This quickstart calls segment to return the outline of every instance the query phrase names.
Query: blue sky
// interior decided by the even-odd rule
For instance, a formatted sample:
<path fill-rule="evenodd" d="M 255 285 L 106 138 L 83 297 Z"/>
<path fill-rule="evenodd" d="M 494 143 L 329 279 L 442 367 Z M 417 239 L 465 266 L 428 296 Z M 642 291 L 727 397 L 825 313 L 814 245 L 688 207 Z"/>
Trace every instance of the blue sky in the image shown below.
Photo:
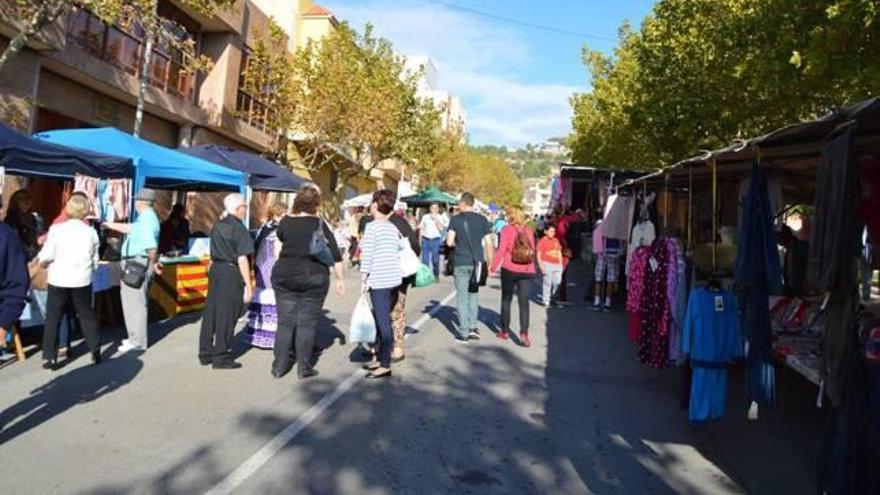
<path fill-rule="evenodd" d="M 331 9 L 340 20 L 346 20 L 359 29 L 368 21 L 375 26 L 379 34 L 391 40 L 402 55 L 430 55 L 438 69 L 440 86 L 461 97 L 467 110 L 471 142 L 477 144 L 499 144 L 515 147 L 569 134 L 571 111 L 567 100 L 572 93 L 587 90 L 589 81 L 580 57 L 583 44 L 608 52 L 615 47 L 619 25 L 627 18 L 636 26 L 650 11 L 654 0 L 323 0 L 319 4 Z M 448 5 L 472 9 L 524 22 L 597 37 L 582 37 L 535 29 L 463 11 Z"/>

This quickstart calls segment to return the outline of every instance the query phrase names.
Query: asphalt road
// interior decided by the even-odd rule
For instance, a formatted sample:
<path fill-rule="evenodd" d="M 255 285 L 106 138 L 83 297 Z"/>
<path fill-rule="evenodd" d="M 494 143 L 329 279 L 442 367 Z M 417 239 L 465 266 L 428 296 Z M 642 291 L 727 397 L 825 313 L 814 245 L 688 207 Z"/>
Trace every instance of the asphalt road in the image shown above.
<path fill-rule="evenodd" d="M 453 342 L 449 328 L 455 316 L 450 303 L 437 306 L 453 292 L 449 279 L 435 286 L 411 291 L 407 318 L 412 328 L 407 360 L 394 367 L 394 378 L 381 383 L 363 380 L 358 363 L 351 362 L 352 344 L 342 344 L 356 295 L 328 298 L 320 341 L 327 348 L 318 363 L 319 377 L 302 382 L 292 373 L 280 381 L 270 376 L 271 352 L 239 348 L 242 370 L 216 371 L 197 365 L 198 315 L 159 324 L 151 333 L 152 347 L 142 356 L 114 354 L 118 336 L 106 332 L 105 363 L 94 367 L 80 345 L 79 356 L 55 374 L 41 369 L 38 357 L 0 370 L 0 492 L 7 494 L 228 493 L 392 494 L 401 493 L 627 493 L 811 493 L 812 461 L 821 431 L 819 414 L 810 408 L 810 389 L 795 378 L 786 379 L 786 407 L 748 423 L 736 399 L 741 387 L 734 372 L 729 417 L 715 425 L 690 425 L 678 402 L 679 370 L 650 370 L 637 364 L 623 314 L 594 314 L 581 305 L 553 310 L 531 305 L 532 348 L 496 339 L 489 330 L 497 327 L 499 298 L 496 278 L 481 295 L 484 340 L 465 346 Z M 580 287 L 573 287 L 572 294 L 580 300 Z"/>

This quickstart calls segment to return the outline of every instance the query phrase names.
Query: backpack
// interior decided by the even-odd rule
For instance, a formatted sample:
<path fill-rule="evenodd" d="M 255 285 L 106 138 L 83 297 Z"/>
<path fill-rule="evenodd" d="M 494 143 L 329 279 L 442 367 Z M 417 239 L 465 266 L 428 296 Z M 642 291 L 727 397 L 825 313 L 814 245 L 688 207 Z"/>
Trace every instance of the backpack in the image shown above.
<path fill-rule="evenodd" d="M 517 230 L 517 234 L 511 254 L 511 260 L 513 264 L 524 265 L 530 264 L 533 262 L 534 252 L 529 242 L 525 229 L 521 230 Z"/>

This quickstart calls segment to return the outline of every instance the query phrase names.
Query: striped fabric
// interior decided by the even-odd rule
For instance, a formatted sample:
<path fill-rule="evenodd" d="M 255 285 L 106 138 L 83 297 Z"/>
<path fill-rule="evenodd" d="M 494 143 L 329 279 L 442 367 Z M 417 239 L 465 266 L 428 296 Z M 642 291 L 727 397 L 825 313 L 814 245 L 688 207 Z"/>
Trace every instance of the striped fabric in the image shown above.
<path fill-rule="evenodd" d="M 361 272 L 367 275 L 367 285 L 372 289 L 386 289 L 399 286 L 402 282 L 402 276 L 400 264 L 400 235 L 398 229 L 390 221 L 373 221 L 368 224 L 360 244 L 361 254 Z"/>

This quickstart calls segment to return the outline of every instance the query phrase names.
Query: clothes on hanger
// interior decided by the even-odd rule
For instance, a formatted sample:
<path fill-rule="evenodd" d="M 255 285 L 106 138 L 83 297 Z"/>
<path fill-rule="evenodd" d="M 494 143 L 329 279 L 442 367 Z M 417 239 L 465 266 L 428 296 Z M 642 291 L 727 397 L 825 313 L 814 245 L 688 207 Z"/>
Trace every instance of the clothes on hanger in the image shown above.
<path fill-rule="evenodd" d="M 735 296 L 730 291 L 722 290 L 715 291 L 707 288 L 699 288 L 691 291 L 684 324 L 683 349 L 692 369 L 692 376 L 689 403 L 689 419 L 694 422 L 717 421 L 723 416 L 726 406 L 727 382 L 727 367 L 733 360 L 743 357 L 743 342 L 738 321 Z"/>
<path fill-rule="evenodd" d="M 628 241 L 631 227 L 635 203 L 633 196 L 626 196 L 618 194 L 610 196 L 605 208 L 604 221 L 604 235 L 608 238 Z"/>
<path fill-rule="evenodd" d="M 631 257 L 637 248 L 648 246 L 653 243 L 656 238 L 656 233 L 654 224 L 648 220 L 641 220 L 632 229 L 628 246 L 625 272 L 628 276 L 630 269 Z"/>

